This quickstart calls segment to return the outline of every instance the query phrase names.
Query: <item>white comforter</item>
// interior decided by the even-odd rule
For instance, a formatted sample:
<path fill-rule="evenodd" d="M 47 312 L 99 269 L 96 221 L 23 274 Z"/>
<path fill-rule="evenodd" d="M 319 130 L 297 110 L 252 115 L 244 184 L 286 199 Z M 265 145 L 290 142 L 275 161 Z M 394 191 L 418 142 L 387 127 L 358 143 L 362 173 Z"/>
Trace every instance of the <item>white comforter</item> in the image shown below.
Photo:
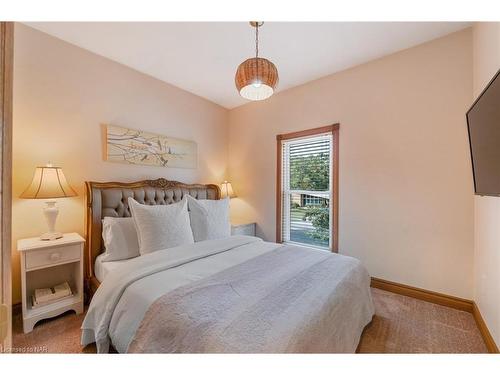
<path fill-rule="evenodd" d="M 96 341 L 98 352 L 108 352 L 110 340 L 118 352 L 126 352 L 149 307 L 160 297 L 177 288 L 207 277 L 275 249 L 282 245 L 264 242 L 258 238 L 245 236 L 235 236 L 225 239 L 205 241 L 155 252 L 139 257 L 128 262 L 106 278 L 94 296 L 82 326 L 82 346 Z M 350 316 L 341 316 L 335 324 L 341 324 L 342 319 L 347 320 Z M 364 304 L 372 308 L 370 300 Z M 359 336 L 359 328 L 352 334 Z M 361 314 L 355 310 L 351 314 Z M 369 285 L 362 285 L 364 289 Z"/>

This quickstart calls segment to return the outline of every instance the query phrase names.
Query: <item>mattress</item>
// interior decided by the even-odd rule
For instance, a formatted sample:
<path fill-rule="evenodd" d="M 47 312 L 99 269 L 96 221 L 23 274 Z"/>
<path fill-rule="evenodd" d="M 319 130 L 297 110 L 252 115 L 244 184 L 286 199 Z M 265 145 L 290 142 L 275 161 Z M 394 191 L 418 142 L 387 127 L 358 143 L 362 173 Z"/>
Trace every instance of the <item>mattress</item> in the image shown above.
<path fill-rule="evenodd" d="M 130 261 L 131 259 L 122 260 L 116 261 L 102 261 L 104 254 L 103 253 L 96 257 L 94 270 L 95 276 L 98 281 L 102 283 L 106 276 L 117 269 L 122 265 Z"/>

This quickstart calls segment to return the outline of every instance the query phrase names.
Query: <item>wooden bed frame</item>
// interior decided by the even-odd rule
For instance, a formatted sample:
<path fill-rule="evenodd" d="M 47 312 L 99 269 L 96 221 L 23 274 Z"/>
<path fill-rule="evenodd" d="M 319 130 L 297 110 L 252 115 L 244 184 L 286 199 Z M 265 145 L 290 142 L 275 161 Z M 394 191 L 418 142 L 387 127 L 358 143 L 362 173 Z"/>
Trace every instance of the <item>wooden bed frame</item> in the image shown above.
<path fill-rule="evenodd" d="M 132 197 L 141 203 L 151 205 L 161 205 L 170 204 L 180 201 L 187 193 L 197 199 L 220 199 L 221 194 L 219 186 L 214 184 L 186 184 L 176 181 L 170 181 L 163 178 L 153 180 L 146 180 L 126 183 L 120 182 L 86 182 L 86 237 L 84 261 L 85 291 L 87 301 L 89 301 L 100 284 L 94 273 L 94 266 L 97 256 L 104 251 L 102 236 L 102 219 L 107 216 L 116 217 L 130 217 L 130 212 L 128 206 L 128 197 Z"/>

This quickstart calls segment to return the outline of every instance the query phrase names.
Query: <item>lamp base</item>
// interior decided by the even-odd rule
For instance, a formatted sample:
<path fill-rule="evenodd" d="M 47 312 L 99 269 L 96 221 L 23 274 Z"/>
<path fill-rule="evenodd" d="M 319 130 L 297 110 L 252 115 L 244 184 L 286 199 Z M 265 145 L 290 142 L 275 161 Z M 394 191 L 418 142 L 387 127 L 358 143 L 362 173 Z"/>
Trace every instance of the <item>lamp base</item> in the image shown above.
<path fill-rule="evenodd" d="M 63 237 L 63 234 L 59 232 L 49 232 L 42 234 L 40 237 L 41 240 L 48 241 L 55 240 Z"/>
<path fill-rule="evenodd" d="M 48 225 L 48 231 L 40 236 L 40 239 L 49 241 L 58 239 L 63 237 L 63 234 L 55 231 L 55 225 L 57 216 L 59 211 L 56 205 L 56 201 L 47 201 L 46 206 L 43 211 Z"/>

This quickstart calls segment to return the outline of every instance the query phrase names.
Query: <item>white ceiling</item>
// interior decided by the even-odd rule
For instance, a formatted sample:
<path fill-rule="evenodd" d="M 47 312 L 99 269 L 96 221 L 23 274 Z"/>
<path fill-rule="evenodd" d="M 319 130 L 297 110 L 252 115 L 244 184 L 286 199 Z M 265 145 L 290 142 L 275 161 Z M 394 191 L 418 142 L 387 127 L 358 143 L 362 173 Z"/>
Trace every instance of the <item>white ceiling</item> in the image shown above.
<path fill-rule="evenodd" d="M 26 23 L 32 27 L 191 92 L 227 108 L 233 108 L 247 102 L 237 94 L 234 83 L 234 74 L 240 62 L 254 55 L 254 29 L 244 22 L 188 22 L 136 23 L 132 22 L 46 23 Z M 273 61 L 279 70 L 279 80 L 278 92 L 333 73 L 436 38 L 467 27 L 470 23 L 435 22 L 409 22 L 405 23 L 375 22 L 364 23 L 360 22 L 268 22 L 260 30 L 260 55 Z"/>

